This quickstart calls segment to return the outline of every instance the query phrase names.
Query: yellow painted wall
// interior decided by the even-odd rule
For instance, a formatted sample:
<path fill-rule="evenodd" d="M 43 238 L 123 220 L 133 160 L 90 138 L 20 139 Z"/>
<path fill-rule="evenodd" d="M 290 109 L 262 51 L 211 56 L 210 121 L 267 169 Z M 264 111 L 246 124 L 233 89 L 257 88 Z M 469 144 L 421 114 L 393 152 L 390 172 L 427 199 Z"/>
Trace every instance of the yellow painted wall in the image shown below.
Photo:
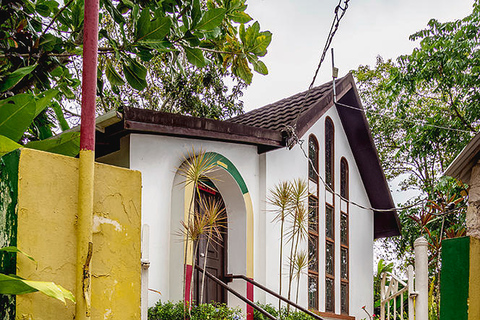
<path fill-rule="evenodd" d="M 19 169 L 18 216 L 18 247 L 33 256 L 37 260 L 37 265 L 19 254 L 17 262 L 17 274 L 22 277 L 34 280 L 52 281 L 75 293 L 76 226 L 78 175 L 78 159 L 22 148 Z M 92 269 L 92 319 L 140 319 L 141 265 L 141 218 L 140 214 L 141 192 L 141 176 L 139 172 L 101 164 L 95 164 L 94 219 Z M 67 300 L 67 305 L 38 293 L 17 296 L 17 319 L 74 319 L 75 305 Z"/>
<path fill-rule="evenodd" d="M 476 320 L 480 319 L 480 239 L 470 237 L 470 254 L 469 283 L 468 320 Z"/>

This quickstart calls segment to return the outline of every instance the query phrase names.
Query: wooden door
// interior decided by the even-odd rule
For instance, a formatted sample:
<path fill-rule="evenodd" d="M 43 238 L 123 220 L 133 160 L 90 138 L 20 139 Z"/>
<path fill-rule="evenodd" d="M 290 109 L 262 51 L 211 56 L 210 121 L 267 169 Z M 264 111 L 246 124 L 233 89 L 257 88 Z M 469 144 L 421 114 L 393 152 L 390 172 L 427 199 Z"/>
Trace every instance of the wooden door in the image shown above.
<path fill-rule="evenodd" d="M 221 222 L 221 229 L 222 235 L 221 239 L 215 238 L 214 241 L 206 239 L 206 237 L 202 237 L 199 241 L 196 262 L 203 270 L 206 258 L 206 269 L 208 272 L 226 283 L 227 259 L 227 226 L 226 213 L 224 209 L 224 216 Z M 200 301 L 202 286 L 203 274 L 197 270 L 194 276 L 194 298 L 197 303 L 209 303 L 213 302 L 222 303 L 227 303 L 227 299 L 226 290 L 205 275 L 204 279 L 203 294 L 203 301 Z M 213 189 L 206 189 L 202 188 L 200 191 L 200 196 L 207 201 L 214 200 L 221 204 L 221 208 L 225 208 L 224 203 L 219 192 Z M 196 207 L 201 211 L 200 206 Z"/>

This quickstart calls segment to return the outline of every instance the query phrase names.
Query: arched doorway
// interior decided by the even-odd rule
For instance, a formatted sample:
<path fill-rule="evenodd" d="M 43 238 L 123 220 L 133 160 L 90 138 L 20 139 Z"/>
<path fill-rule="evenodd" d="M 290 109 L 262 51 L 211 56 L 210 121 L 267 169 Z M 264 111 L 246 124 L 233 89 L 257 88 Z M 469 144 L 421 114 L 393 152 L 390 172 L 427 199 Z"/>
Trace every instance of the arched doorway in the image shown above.
<path fill-rule="evenodd" d="M 215 232 L 205 233 L 198 241 L 197 246 L 196 264 L 223 282 L 227 282 L 226 276 L 228 268 L 227 264 L 228 232 L 228 220 L 224 202 L 221 195 L 212 182 L 208 180 L 206 183 L 199 186 L 199 191 L 196 203 L 196 209 L 199 214 L 206 215 L 204 206 L 214 205 L 220 213 L 215 226 Z M 227 294 L 226 290 L 197 269 L 194 273 L 194 301 L 199 304 L 204 303 L 227 303 Z"/>
<path fill-rule="evenodd" d="M 253 207 L 248 188 L 242 176 L 233 163 L 224 156 L 214 152 L 207 152 L 206 154 L 217 169 L 207 175 L 221 195 L 224 202 L 228 217 L 228 239 L 226 239 L 228 251 L 225 258 L 228 262 L 226 274 L 242 274 L 253 279 Z M 171 219 L 171 225 L 172 235 L 170 243 L 168 259 L 170 276 L 168 299 L 191 301 L 195 295 L 195 291 L 190 297 L 191 288 L 196 285 L 193 281 L 193 261 L 190 257 L 194 247 L 192 241 L 179 241 L 177 230 L 183 221 L 188 221 L 194 187 L 193 184 L 185 184 L 185 178 L 177 172 L 172 186 Z M 249 300 L 253 301 L 253 286 L 249 283 L 245 284 L 238 281 L 228 282 L 228 286 L 245 295 Z M 242 301 L 228 292 L 228 305 L 235 306 L 245 305 Z M 253 314 L 253 310 L 247 305 L 246 310 L 248 320 Z M 184 287 L 179 285 L 183 283 Z"/>

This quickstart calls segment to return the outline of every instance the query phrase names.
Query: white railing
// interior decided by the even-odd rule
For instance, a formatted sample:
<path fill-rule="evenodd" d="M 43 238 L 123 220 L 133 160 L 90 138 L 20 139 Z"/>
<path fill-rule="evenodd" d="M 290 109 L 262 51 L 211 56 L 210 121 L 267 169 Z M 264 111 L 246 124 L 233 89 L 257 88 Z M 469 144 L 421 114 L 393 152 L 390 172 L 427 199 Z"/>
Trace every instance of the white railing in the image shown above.
<path fill-rule="evenodd" d="M 407 278 L 406 282 L 402 280 L 397 276 L 388 272 L 381 274 L 381 288 L 380 297 L 381 301 L 380 320 L 405 320 L 404 301 L 408 299 L 408 306 L 407 308 L 408 320 L 428 320 L 428 262 L 427 249 L 428 243 L 425 238 L 421 237 L 416 240 L 414 245 L 415 255 L 415 267 L 416 273 L 411 265 L 407 269 Z M 397 304 L 400 303 L 398 311 Z"/>
<path fill-rule="evenodd" d="M 414 275 L 413 266 L 409 266 L 407 270 L 407 283 L 406 283 L 398 277 L 391 273 L 386 272 L 381 275 L 381 305 L 380 316 L 381 320 L 389 319 L 398 320 L 404 320 L 404 301 L 408 298 L 408 320 L 414 320 L 414 300 L 416 295 L 413 291 L 413 287 Z M 397 302 L 400 304 L 400 309 L 398 313 Z M 393 312 L 393 319 L 391 317 Z M 388 280 L 388 286 L 386 285 Z"/>

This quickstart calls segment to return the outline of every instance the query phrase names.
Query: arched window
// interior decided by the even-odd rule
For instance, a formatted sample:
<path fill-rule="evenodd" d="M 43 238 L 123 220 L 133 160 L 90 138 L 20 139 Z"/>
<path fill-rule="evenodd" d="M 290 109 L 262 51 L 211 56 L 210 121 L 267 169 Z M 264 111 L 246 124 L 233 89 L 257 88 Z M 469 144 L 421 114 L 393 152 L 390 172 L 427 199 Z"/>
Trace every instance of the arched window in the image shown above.
<path fill-rule="evenodd" d="M 310 135 L 309 140 L 309 160 L 308 171 L 309 179 L 314 180 L 312 181 L 318 182 L 318 162 L 319 156 L 318 158 L 319 149 L 317 140 L 314 135 Z"/>
<path fill-rule="evenodd" d="M 340 295 L 341 313 L 345 314 L 349 314 L 349 201 L 348 203 L 349 195 L 349 176 L 348 163 L 346 159 L 342 157 L 340 164 L 340 183 L 341 205 L 340 236 L 341 253 L 340 258 L 340 270 L 341 286 Z"/>
<path fill-rule="evenodd" d="M 348 175 L 348 163 L 346 159 L 342 157 L 340 165 L 340 193 L 343 198 L 347 199 L 349 198 L 348 189 L 348 182 L 349 184 Z"/>
<path fill-rule="evenodd" d="M 319 163 L 319 147 L 318 142 L 314 135 L 309 135 L 309 148 L 308 155 L 309 159 L 308 168 L 308 172 L 309 180 L 315 183 L 315 192 L 309 195 L 308 202 L 308 231 L 309 235 L 308 246 L 308 255 L 309 259 L 308 266 L 308 307 L 312 309 L 318 310 L 319 277 L 318 260 L 319 233 L 318 222 L 318 214 L 319 210 L 318 205 L 318 185 Z"/>
<path fill-rule="evenodd" d="M 325 208 L 325 312 L 335 312 L 335 226 L 335 206 L 333 194 L 334 188 L 334 125 L 331 118 L 327 117 L 325 121 L 325 183 L 328 191 L 326 193 L 327 196 Z M 329 187 L 332 190 L 328 190 Z"/>
<path fill-rule="evenodd" d="M 331 118 L 327 117 L 325 123 L 325 182 L 333 191 L 334 187 L 334 126 L 333 122 Z"/>

